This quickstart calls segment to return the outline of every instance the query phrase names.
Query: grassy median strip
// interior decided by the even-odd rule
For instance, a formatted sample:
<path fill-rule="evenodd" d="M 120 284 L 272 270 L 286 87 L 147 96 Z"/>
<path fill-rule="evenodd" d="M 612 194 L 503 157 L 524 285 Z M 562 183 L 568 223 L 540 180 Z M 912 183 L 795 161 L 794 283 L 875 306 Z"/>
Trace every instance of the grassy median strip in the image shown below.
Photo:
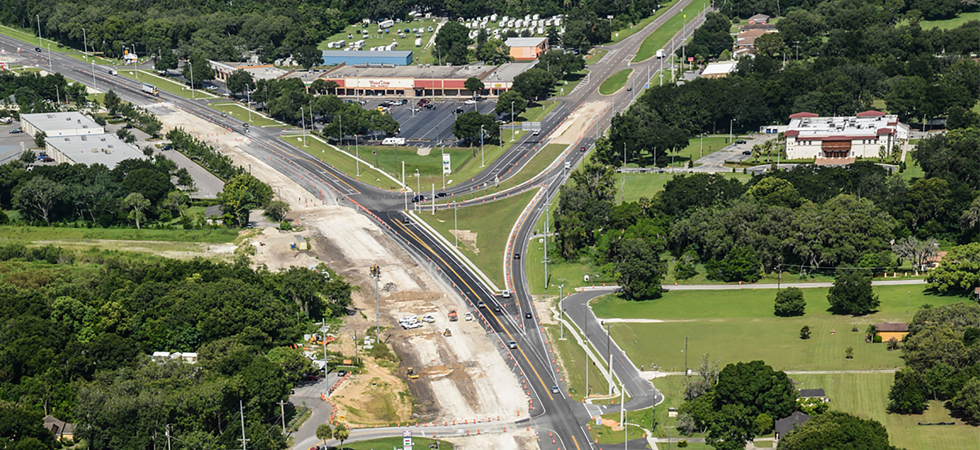
<path fill-rule="evenodd" d="M 625 69 L 614 74 L 602 82 L 599 88 L 599 93 L 603 95 L 609 95 L 614 93 L 623 88 L 633 70 L 631 69 Z"/>
<path fill-rule="evenodd" d="M 559 157 L 568 146 L 564 144 L 548 144 L 541 150 L 516 174 L 497 185 L 490 185 L 485 188 L 460 197 L 459 201 L 465 200 L 492 194 L 506 190 L 514 187 L 529 180 L 539 174 Z"/>
<path fill-rule="evenodd" d="M 544 327 L 552 343 L 554 343 L 562 364 L 562 372 L 565 376 L 564 381 L 572 400 L 580 401 L 585 397 L 586 375 L 583 369 L 586 365 L 586 352 L 571 335 L 569 330 L 565 330 L 565 340 L 560 339 L 561 331 L 559 326 L 549 325 Z M 608 383 L 599 368 L 594 363 L 589 366 L 588 382 L 590 393 L 604 395 L 608 393 Z"/>
<path fill-rule="evenodd" d="M 451 231 L 454 227 L 454 220 L 458 222 L 460 233 L 459 245 L 461 253 L 468 258 L 499 287 L 504 287 L 503 258 L 509 233 L 520 214 L 534 195 L 534 191 L 529 191 L 523 194 L 514 195 L 504 199 L 477 205 L 460 208 L 456 211 L 444 206 L 433 215 L 425 206 L 419 216 L 450 242 L 454 243 L 456 238 Z M 454 219 L 454 211 L 457 215 Z"/>
<path fill-rule="evenodd" d="M 349 153 L 340 151 L 308 135 L 306 140 L 307 146 L 303 146 L 303 138 L 301 134 L 297 135 L 282 136 L 283 141 L 296 148 L 306 152 L 315 158 L 360 181 L 369 185 L 384 189 L 401 189 L 398 184 L 380 172 L 371 168 L 366 164 L 361 164 L 358 172 L 357 162 L 353 157 L 354 151 L 352 146 Z"/>
<path fill-rule="evenodd" d="M 388 438 L 383 438 L 353 442 L 347 442 L 334 450 L 364 450 L 385 449 L 389 447 L 396 448 L 403 448 L 403 438 L 399 437 L 392 437 Z M 454 445 L 447 441 L 435 440 L 417 436 L 412 438 L 414 446 L 419 449 L 428 448 L 430 444 L 438 443 L 439 450 L 454 450 Z"/>
<path fill-rule="evenodd" d="M 554 109 L 558 106 L 559 102 L 555 101 L 542 101 L 531 104 L 535 105 L 529 108 L 519 116 L 520 121 L 537 122 L 541 121 Z"/>
<path fill-rule="evenodd" d="M 268 126 L 281 126 L 282 124 L 266 117 L 266 116 L 253 110 L 251 113 L 251 119 L 249 119 L 250 115 L 248 110 L 245 106 L 235 103 L 211 104 L 212 108 L 225 113 L 234 118 L 243 122 L 247 122 L 252 125 L 261 127 Z"/>
<path fill-rule="evenodd" d="M 137 77 L 131 68 L 126 70 L 118 70 L 118 75 L 157 87 L 160 90 L 165 91 L 184 98 L 191 99 L 192 95 L 191 90 L 182 84 L 159 76 L 154 75 L 142 70 L 139 71 L 140 75 Z M 194 91 L 193 98 L 201 99 L 218 98 L 204 90 L 199 89 Z"/>
<path fill-rule="evenodd" d="M 666 21 L 654 31 L 644 40 L 632 61 L 637 62 L 643 61 L 652 57 L 656 54 L 656 51 L 662 48 L 676 35 L 684 28 L 685 21 L 690 21 L 700 12 L 704 5 L 701 3 L 693 2 L 680 11 Z M 661 10 L 666 12 L 666 8 Z"/>

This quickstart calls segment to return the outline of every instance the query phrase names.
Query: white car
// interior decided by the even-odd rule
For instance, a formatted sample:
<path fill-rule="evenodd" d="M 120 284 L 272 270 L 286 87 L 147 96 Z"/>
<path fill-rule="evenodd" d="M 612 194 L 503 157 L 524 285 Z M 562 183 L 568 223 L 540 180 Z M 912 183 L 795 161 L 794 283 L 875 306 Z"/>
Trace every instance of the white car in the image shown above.
<path fill-rule="evenodd" d="M 509 290 L 504 290 L 503 292 L 502 290 L 501 296 L 504 298 L 510 298 L 511 296 L 511 294 Z"/>
<path fill-rule="evenodd" d="M 469 105 L 470 105 L 476 104 L 476 101 L 472 99 L 471 99 L 464 101 L 464 104 Z"/>
<path fill-rule="evenodd" d="M 465 319 L 466 321 L 470 321 L 473 320 L 473 317 L 471 313 L 467 312 L 466 314 L 465 312 Z"/>
<path fill-rule="evenodd" d="M 429 323 L 433 323 L 435 322 L 435 318 L 433 316 L 429 315 L 425 315 L 421 317 L 423 321 Z"/>

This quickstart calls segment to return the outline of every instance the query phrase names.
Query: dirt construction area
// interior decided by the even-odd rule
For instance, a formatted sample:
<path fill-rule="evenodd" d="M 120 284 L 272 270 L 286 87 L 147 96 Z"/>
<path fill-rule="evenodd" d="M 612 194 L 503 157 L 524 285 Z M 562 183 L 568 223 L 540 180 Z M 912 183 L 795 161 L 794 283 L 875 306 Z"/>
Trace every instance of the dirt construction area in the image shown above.
<path fill-rule="evenodd" d="M 581 139 L 585 132 L 593 130 L 595 120 L 611 106 L 611 102 L 605 101 L 597 101 L 584 104 L 575 110 L 551 135 L 551 139 L 548 144 L 563 144 L 570 145 Z"/>
<path fill-rule="evenodd" d="M 254 264 L 274 271 L 293 266 L 307 267 L 323 262 L 361 289 L 353 293 L 354 315 L 348 315 L 328 349 L 352 356 L 357 352 L 365 361 L 364 373 L 354 375 L 333 392 L 337 418 L 343 416 L 352 426 L 417 421 L 443 421 L 499 418 L 503 421 L 527 416 L 527 398 L 516 377 L 495 348 L 496 341 L 474 321 L 466 321 L 463 301 L 444 282 L 433 277 L 366 217 L 330 198 L 320 201 L 294 181 L 259 159 L 246 154 L 239 146 L 247 145 L 242 137 L 165 104 L 154 104 L 149 108 L 160 117 L 166 130 L 178 126 L 208 142 L 242 166 L 250 165 L 252 174 L 270 185 L 293 209 L 287 217 L 298 228 L 288 232 L 271 227 L 253 231 L 248 243 L 255 247 Z M 379 287 L 381 338 L 398 356 L 376 361 L 355 347 L 353 337 L 362 338 L 376 322 L 375 283 L 367 270 L 377 263 L 382 271 Z M 463 448 L 533 448 L 537 447 L 532 432 L 466 437 L 460 443 Z M 398 323 L 399 317 L 432 315 L 434 322 L 413 330 L 403 330 Z M 458 310 L 459 320 L 451 323 L 447 317 L 450 309 Z M 407 367 L 412 367 L 420 376 L 416 379 L 408 380 Z M 318 425 L 309 421 L 303 427 Z M 448 328 L 452 336 L 442 335 Z"/>

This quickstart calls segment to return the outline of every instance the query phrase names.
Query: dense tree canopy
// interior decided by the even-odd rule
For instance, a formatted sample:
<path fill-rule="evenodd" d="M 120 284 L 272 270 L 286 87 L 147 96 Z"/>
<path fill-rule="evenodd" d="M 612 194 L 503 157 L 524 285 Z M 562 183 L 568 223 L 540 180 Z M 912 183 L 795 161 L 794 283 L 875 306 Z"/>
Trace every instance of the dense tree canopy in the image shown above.
<path fill-rule="evenodd" d="M 831 410 L 823 414 L 817 415 L 795 430 L 784 437 L 779 444 L 779 449 L 792 450 L 823 450 L 828 448 L 863 450 L 899 450 L 895 447 L 890 445 L 887 431 L 883 425 L 873 419 L 864 419 L 845 413 Z"/>

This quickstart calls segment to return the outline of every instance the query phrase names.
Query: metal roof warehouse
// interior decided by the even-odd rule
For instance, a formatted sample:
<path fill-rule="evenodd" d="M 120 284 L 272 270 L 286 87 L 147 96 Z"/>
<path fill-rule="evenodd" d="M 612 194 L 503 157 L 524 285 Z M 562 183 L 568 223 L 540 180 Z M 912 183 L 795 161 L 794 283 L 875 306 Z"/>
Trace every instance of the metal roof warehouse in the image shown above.
<path fill-rule="evenodd" d="M 111 169 L 120 162 L 127 159 L 147 159 L 144 154 L 112 134 L 100 134 L 96 135 L 69 136 L 49 137 L 45 140 L 47 154 L 54 159 L 56 163 L 84 164 L 88 165 L 101 164 Z"/>
<path fill-rule="evenodd" d="M 388 64 L 404 66 L 412 64 L 413 56 L 413 52 L 409 50 L 401 51 L 397 50 L 385 51 L 375 51 L 353 50 L 348 51 L 340 50 L 323 50 L 322 52 L 324 65 L 332 65 L 345 64 L 349 65 L 370 64 Z"/>

